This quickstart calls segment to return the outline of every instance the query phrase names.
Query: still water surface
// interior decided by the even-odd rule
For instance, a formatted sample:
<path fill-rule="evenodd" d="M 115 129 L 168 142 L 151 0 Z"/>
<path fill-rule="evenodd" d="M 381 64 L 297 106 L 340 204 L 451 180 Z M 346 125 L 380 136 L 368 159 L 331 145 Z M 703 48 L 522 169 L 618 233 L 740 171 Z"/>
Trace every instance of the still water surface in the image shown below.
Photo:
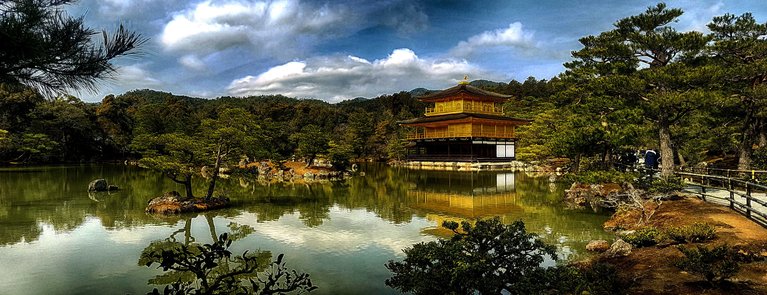
<path fill-rule="evenodd" d="M 208 243 L 218 234 L 236 231 L 250 233 L 232 245 L 233 253 L 240 254 L 247 249 L 270 251 L 274 257 L 283 252 L 289 267 L 309 273 L 320 294 L 377 294 L 396 293 L 383 283 L 390 275 L 384 265 L 389 259 L 403 259 L 402 249 L 418 242 L 429 241 L 449 234 L 438 226 L 445 220 L 460 221 L 499 216 L 507 223 L 520 219 L 524 221 L 529 231 L 539 234 L 549 243 L 556 244 L 560 258 L 569 259 L 584 255 L 585 244 L 591 239 L 608 238 L 601 228 L 605 215 L 564 209 L 558 202 L 563 189 L 548 182 L 546 177 L 535 177 L 520 173 L 425 172 L 374 165 L 363 167 L 365 174 L 342 182 L 306 184 L 259 184 L 256 180 L 230 179 L 222 184 L 220 191 L 237 202 L 235 208 L 200 214 L 165 217 L 147 215 L 142 211 L 148 199 L 165 191 L 183 189 L 158 174 L 138 168 L 118 165 L 90 165 L 86 166 L 13 168 L 0 169 L 0 294 L 144 294 L 155 287 L 146 283 L 163 271 L 138 265 L 139 255 L 152 241 L 170 238 Z M 118 192 L 91 194 L 86 191 L 88 182 L 101 177 L 122 188 Z M 200 194 L 205 190 L 201 185 L 196 191 Z"/>

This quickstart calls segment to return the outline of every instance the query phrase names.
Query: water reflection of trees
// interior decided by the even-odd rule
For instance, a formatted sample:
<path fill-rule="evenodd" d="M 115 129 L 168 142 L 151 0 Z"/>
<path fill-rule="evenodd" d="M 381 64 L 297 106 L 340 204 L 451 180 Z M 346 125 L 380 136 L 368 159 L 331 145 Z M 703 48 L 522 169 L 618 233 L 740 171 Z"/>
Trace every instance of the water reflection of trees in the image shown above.
<path fill-rule="evenodd" d="M 564 238 L 577 241 L 585 241 L 600 236 L 599 226 L 606 216 L 568 211 L 558 205 L 563 188 L 552 187 L 547 178 L 527 176 L 523 173 L 477 173 L 409 170 L 378 165 L 366 165 L 365 176 L 354 177 L 341 182 L 305 183 L 260 183 L 256 178 L 233 176 L 222 183 L 218 192 L 235 200 L 235 207 L 212 212 L 217 216 L 236 217 L 244 211 L 254 213 L 258 222 L 273 221 L 287 215 L 297 214 L 300 220 L 308 227 L 320 226 L 330 218 L 330 210 L 336 206 L 345 209 L 364 209 L 392 223 L 408 223 L 415 216 L 426 218 L 438 224 L 445 220 L 460 221 L 499 216 L 506 224 L 522 218 L 530 230 L 544 236 L 548 242 L 558 242 Z M 56 231 L 68 231 L 78 227 L 90 216 L 98 217 L 104 227 L 109 229 L 134 227 L 149 224 L 175 224 L 181 217 L 161 218 L 145 214 L 143 210 L 149 198 L 178 188 L 158 174 L 138 168 L 118 165 L 37 168 L 28 172 L 0 172 L 0 225 L 4 229 L 0 233 L 0 245 L 36 240 L 42 232 L 41 224 L 50 224 Z M 90 180 L 102 176 L 123 189 L 114 193 L 104 193 L 88 196 L 85 189 Z M 438 226 L 425 231 L 439 236 Z"/>
<path fill-rule="evenodd" d="M 192 216 L 185 219 L 184 226 L 171 233 L 168 238 L 151 242 L 141 253 L 138 265 L 150 267 L 156 265 L 165 272 L 147 281 L 151 285 L 165 285 L 164 294 L 280 294 L 293 291 L 310 291 L 316 288 L 312 284 L 308 274 L 298 272 L 287 268 L 282 254 L 273 262 L 271 252 L 262 250 L 246 251 L 241 255 L 235 255 L 228 250 L 234 242 L 245 238 L 255 231 L 251 226 L 232 223 L 228 224 L 229 232 L 218 235 L 212 213 L 202 215 L 207 223 L 212 242 L 208 244 L 197 243 L 192 233 Z M 179 241 L 178 235 L 183 235 L 183 242 Z M 154 294 L 159 294 L 158 290 L 154 288 Z"/>
<path fill-rule="evenodd" d="M 148 224 L 169 224 L 175 221 L 159 219 L 146 215 L 143 211 L 149 196 L 157 195 L 165 189 L 174 189 L 162 181 L 161 177 L 140 169 L 118 165 L 95 165 L 93 166 L 17 168 L 0 170 L 0 225 L 3 229 L 0 233 L 0 245 L 14 244 L 23 241 L 30 242 L 38 239 L 43 230 L 43 225 L 50 225 L 54 231 L 67 232 L 79 227 L 90 216 L 98 217 L 105 228 L 123 228 Z M 99 193 L 88 195 L 87 186 L 92 179 L 104 176 L 111 183 L 119 185 L 123 190 L 110 193 Z"/>

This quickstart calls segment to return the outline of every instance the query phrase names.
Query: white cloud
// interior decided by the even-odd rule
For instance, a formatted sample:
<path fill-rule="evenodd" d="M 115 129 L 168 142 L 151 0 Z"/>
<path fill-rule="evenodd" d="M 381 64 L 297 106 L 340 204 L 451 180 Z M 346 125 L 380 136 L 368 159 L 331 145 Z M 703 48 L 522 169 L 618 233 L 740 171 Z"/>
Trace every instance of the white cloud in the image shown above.
<path fill-rule="evenodd" d="M 717 2 L 708 6 L 702 5 L 696 2 L 694 3 L 690 3 L 688 7 L 683 7 L 684 14 L 679 17 L 679 26 L 681 31 L 697 31 L 707 33 L 709 32 L 707 25 L 712 21 L 713 17 L 724 14 L 721 9 L 725 6 L 723 2 Z"/>
<path fill-rule="evenodd" d="M 161 44 L 166 50 L 207 54 L 233 47 L 243 46 L 261 54 L 277 56 L 288 56 L 297 51 L 306 43 L 311 43 L 316 39 L 334 35 L 346 21 L 351 19 L 345 8 L 339 7 L 304 5 L 295 0 L 261 1 L 234 0 L 222 3 L 210 1 L 204 1 L 188 9 L 175 13 L 172 18 L 165 26 L 159 38 Z"/>
<path fill-rule="evenodd" d="M 148 71 L 143 68 L 146 65 L 140 64 L 133 64 L 135 65 L 120 66 L 117 70 L 115 77 L 119 84 L 124 87 L 141 88 L 156 87 L 162 84 L 161 81 L 153 77 Z"/>
<path fill-rule="evenodd" d="M 459 42 L 457 46 L 452 49 L 451 53 L 457 56 L 466 56 L 471 54 L 476 51 L 489 47 L 506 47 L 528 49 L 534 47 L 533 33 L 523 30 L 523 25 L 519 22 L 515 22 L 510 24 L 508 28 L 491 31 L 486 31 L 477 35 L 471 36 L 468 40 Z"/>
<path fill-rule="evenodd" d="M 98 12 L 104 16 L 115 18 L 132 18 L 140 17 L 147 14 L 147 6 L 158 3 L 167 2 L 167 0 L 158 1 L 156 0 L 98 0 L 93 2 L 95 2 L 98 8 Z M 152 11 L 148 13 L 151 14 L 156 13 L 156 11 Z"/>
<path fill-rule="evenodd" d="M 420 58 L 410 48 L 395 49 L 388 57 L 370 62 L 365 59 L 353 56 L 318 57 L 302 61 L 295 61 L 276 66 L 256 76 L 248 76 L 232 81 L 228 88 L 229 93 L 236 96 L 281 94 L 295 97 L 324 99 L 330 101 L 337 101 L 359 97 L 371 97 L 403 90 L 408 90 L 420 87 L 431 88 L 445 88 L 462 79 L 465 74 L 478 79 L 505 79 L 506 77 L 488 72 L 463 60 L 449 59 L 441 60 Z"/>
<path fill-rule="evenodd" d="M 179 63 L 185 67 L 192 70 L 199 71 L 203 71 L 207 69 L 205 62 L 195 55 L 189 54 L 190 55 L 185 55 L 179 59 Z"/>

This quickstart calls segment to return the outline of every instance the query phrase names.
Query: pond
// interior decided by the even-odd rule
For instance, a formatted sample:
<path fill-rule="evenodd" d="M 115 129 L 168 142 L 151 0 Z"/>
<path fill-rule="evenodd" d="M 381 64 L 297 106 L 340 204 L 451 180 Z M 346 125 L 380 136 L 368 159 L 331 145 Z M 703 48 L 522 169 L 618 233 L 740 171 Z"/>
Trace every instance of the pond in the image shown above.
<path fill-rule="evenodd" d="M 450 234 L 439 226 L 445 220 L 461 221 L 499 216 L 506 224 L 521 219 L 530 230 L 557 247 L 560 258 L 569 259 L 585 256 L 585 244 L 592 239 L 605 239 L 609 236 L 601 229 L 607 215 L 563 209 L 559 202 L 564 188 L 549 182 L 547 177 L 505 172 L 434 172 L 410 170 L 370 164 L 362 167 L 365 175 L 338 182 L 306 184 L 260 184 L 255 180 L 232 178 L 224 181 L 219 190 L 235 202 L 234 208 L 199 214 L 164 217 L 148 215 L 143 212 L 148 199 L 165 191 L 183 189 L 159 174 L 131 166 L 105 165 L 5 168 L 0 169 L 0 284 L 3 294 L 144 294 L 156 286 L 147 284 L 149 280 L 162 273 L 159 269 L 138 265 L 139 255 L 151 242 L 169 238 L 208 243 L 218 234 L 235 231 L 246 234 L 232 245 L 233 253 L 239 254 L 248 249 L 270 251 L 273 257 L 284 252 L 287 266 L 310 274 L 319 294 L 367 293 L 372 294 L 397 293 L 383 284 L 390 274 L 384 265 L 388 260 L 405 258 L 401 250 L 415 243 L 434 240 Z M 111 193 L 89 194 L 86 190 L 88 183 L 95 178 L 104 178 L 122 189 Z M 195 192 L 202 194 L 205 187 L 199 186 Z"/>

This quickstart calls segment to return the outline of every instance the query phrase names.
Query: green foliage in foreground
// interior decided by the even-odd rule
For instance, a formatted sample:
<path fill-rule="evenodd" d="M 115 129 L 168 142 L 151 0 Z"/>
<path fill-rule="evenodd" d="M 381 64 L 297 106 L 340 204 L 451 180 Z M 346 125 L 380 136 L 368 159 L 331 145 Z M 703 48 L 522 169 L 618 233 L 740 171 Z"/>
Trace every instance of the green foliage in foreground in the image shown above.
<path fill-rule="evenodd" d="M 677 177 L 669 177 L 665 179 L 661 178 L 654 178 L 649 186 L 648 191 L 652 193 L 663 194 L 667 194 L 673 192 L 681 191 L 684 187 L 684 184 L 681 178 Z"/>
<path fill-rule="evenodd" d="M 637 230 L 632 233 L 624 235 L 621 238 L 628 243 L 636 247 L 643 247 L 652 246 L 657 244 L 665 239 L 665 233 L 658 229 L 654 227 L 644 227 Z"/>
<path fill-rule="evenodd" d="M 166 273 L 149 282 L 155 284 L 167 284 L 162 294 L 282 294 L 290 292 L 300 293 L 309 292 L 317 288 L 312 284 L 308 274 L 287 269 L 281 253 L 275 261 L 270 261 L 271 254 L 267 252 L 244 253 L 240 256 L 233 256 L 228 249 L 233 240 L 226 234 L 222 234 L 214 243 L 201 245 L 197 244 L 188 245 L 170 240 L 158 241 L 154 242 L 143 251 L 139 261 L 139 265 L 151 266 L 156 263 Z M 159 289 L 154 289 L 151 294 L 160 294 Z"/>
<path fill-rule="evenodd" d="M 677 243 L 695 243 L 708 241 L 716 238 L 716 231 L 714 227 L 706 223 L 699 222 L 690 225 L 670 228 L 665 230 L 661 230 L 651 226 L 641 228 L 631 233 L 620 236 L 622 239 L 636 247 L 646 247 L 656 245 L 669 239 Z"/>
<path fill-rule="evenodd" d="M 711 249 L 699 245 L 694 248 L 689 248 L 681 246 L 676 247 L 686 256 L 675 265 L 683 270 L 696 274 L 702 277 L 710 283 L 717 281 L 721 282 L 735 275 L 739 270 L 739 265 L 734 250 L 726 245 L 721 245 Z"/>
<path fill-rule="evenodd" d="M 691 225 L 681 227 L 677 227 L 669 229 L 666 232 L 669 238 L 677 242 L 682 243 L 695 243 L 707 241 L 712 240 L 716 238 L 716 232 L 713 226 L 706 223 L 697 222 Z"/>
<path fill-rule="evenodd" d="M 546 268 L 540 266 L 546 256 L 556 259 L 555 248 L 542 242 L 535 234 L 527 233 L 523 221 L 516 221 L 509 225 L 502 224 L 499 218 L 480 220 L 473 226 L 467 222 L 462 222 L 460 230 L 456 222 L 445 222 L 442 226 L 452 230 L 456 234 L 450 239 L 416 244 L 404 250 L 407 257 L 401 262 L 389 261 L 386 266 L 394 275 L 385 284 L 400 291 L 418 294 L 561 294 L 588 292 L 592 294 L 612 294 L 621 293 L 622 287 L 613 268 L 606 265 L 596 265 L 583 269 L 570 266 L 561 266 Z"/>

